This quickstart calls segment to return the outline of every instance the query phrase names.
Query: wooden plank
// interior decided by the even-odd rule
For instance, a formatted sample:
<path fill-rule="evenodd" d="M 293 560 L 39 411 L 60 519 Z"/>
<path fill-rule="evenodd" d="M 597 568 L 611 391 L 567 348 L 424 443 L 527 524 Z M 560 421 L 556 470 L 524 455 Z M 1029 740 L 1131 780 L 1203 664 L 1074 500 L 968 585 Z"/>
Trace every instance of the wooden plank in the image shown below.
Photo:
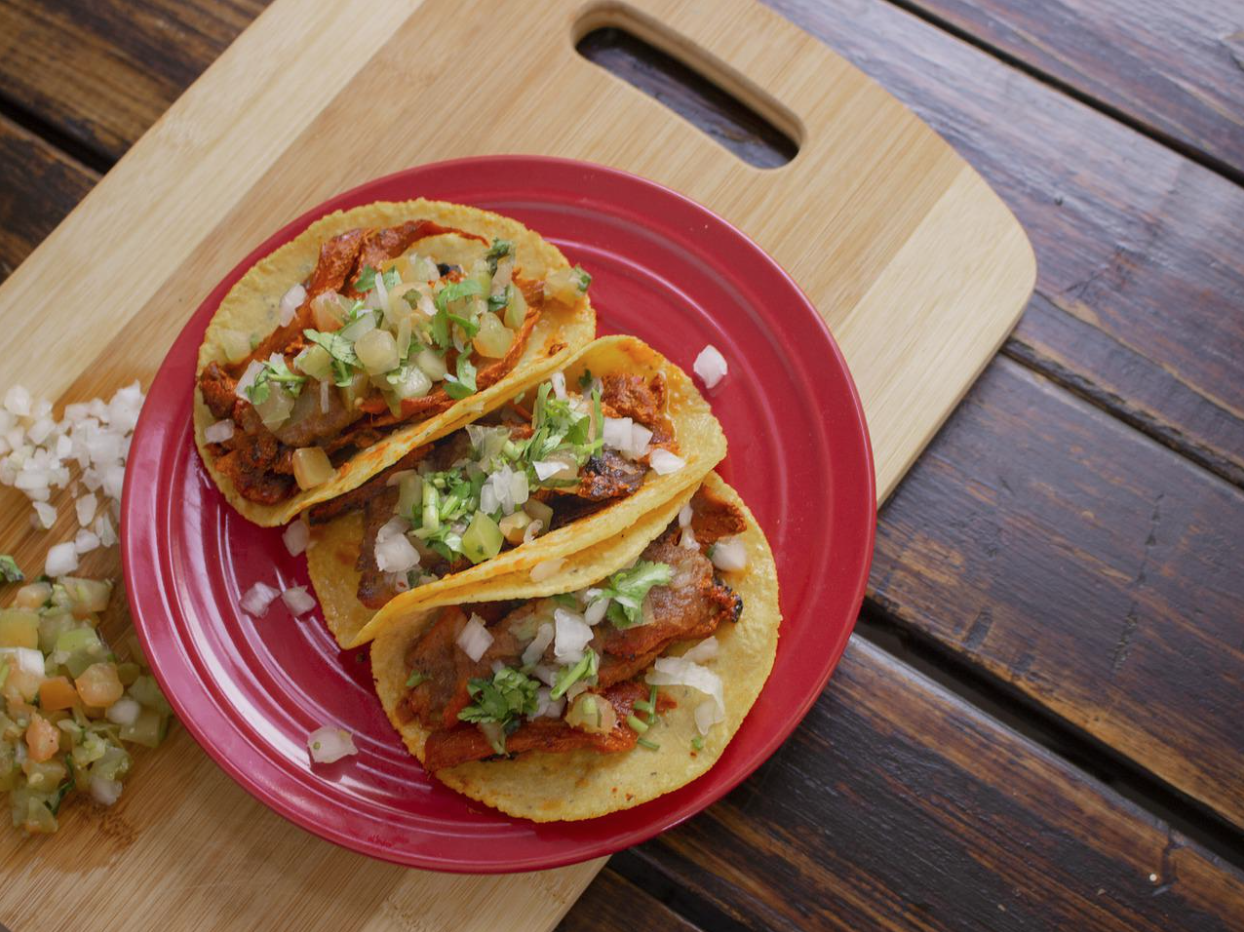
<path fill-rule="evenodd" d="M 924 13 L 1095 101 L 1178 146 L 1221 165 L 1237 178 L 1244 176 L 1244 15 L 1237 0 L 1209 0 L 1135 3 L 1124 0 L 1056 0 L 1035 4 L 1021 0 L 904 0 Z"/>
<path fill-rule="evenodd" d="M 0 95 L 36 115 L 65 136 L 109 161 L 117 160 L 264 8 L 265 0 L 217 0 L 183 3 L 172 0 L 92 0 L 91 4 L 65 0 L 0 0 Z"/>
<path fill-rule="evenodd" d="M 1244 680 L 1240 622 L 1244 590 L 1239 558 L 1244 551 L 1244 494 L 1009 360 L 992 365 L 882 513 L 869 596 L 891 615 L 986 668 L 1031 698 L 1242 827 L 1244 823 L 1244 788 L 1238 774 L 1244 739 L 1239 729 L 1240 685 Z"/>
<path fill-rule="evenodd" d="M 863 68 L 936 128 L 995 186 L 1030 233 L 1038 256 L 1037 294 L 1020 323 L 1009 350 L 1237 484 L 1244 483 L 1244 317 L 1239 312 L 1244 286 L 1244 189 L 881 0 L 842 4 L 792 0 L 773 0 L 774 7 Z"/>
<path fill-rule="evenodd" d="M 70 211 L 98 180 L 96 174 L 9 120 L 0 116 L 0 281 L 6 278 Z"/>
<path fill-rule="evenodd" d="M 1034 930 L 1064 929 L 1129 932 L 1237 930 L 1244 911 L 1244 876 L 1161 822 L 858 638 L 850 644 L 832 684 L 790 741 L 740 788 L 700 817 L 617 859 L 620 871 L 663 875 L 673 897 L 698 896 L 743 928 L 785 930 Z"/>
<path fill-rule="evenodd" d="M 664 905 L 643 889 L 611 869 L 606 868 L 596 878 L 558 926 L 556 932 L 699 932 L 699 928 Z"/>

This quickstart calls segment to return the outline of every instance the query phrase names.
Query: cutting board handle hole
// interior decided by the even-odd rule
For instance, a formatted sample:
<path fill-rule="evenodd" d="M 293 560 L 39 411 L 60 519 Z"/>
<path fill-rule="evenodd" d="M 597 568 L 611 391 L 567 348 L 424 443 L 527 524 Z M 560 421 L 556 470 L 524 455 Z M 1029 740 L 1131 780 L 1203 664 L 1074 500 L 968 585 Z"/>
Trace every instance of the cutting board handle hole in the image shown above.
<path fill-rule="evenodd" d="M 799 152 L 800 122 L 788 111 L 749 82 L 678 36 L 670 36 L 661 25 L 641 20 L 627 7 L 610 3 L 593 9 L 578 22 L 576 50 L 586 59 L 607 70 L 675 112 L 744 161 L 759 168 L 778 168 L 790 162 Z M 732 86 L 747 94 L 749 103 L 727 88 Z"/>

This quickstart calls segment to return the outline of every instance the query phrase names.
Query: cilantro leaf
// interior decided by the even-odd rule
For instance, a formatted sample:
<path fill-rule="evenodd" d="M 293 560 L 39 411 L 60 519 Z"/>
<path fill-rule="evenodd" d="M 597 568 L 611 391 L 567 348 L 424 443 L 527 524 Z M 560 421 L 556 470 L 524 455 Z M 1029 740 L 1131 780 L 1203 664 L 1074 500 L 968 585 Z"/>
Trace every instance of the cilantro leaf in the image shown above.
<path fill-rule="evenodd" d="M 578 288 L 581 293 L 586 293 L 592 280 L 592 276 L 579 265 L 576 265 L 572 270 L 575 276 Z"/>
<path fill-rule="evenodd" d="M 270 360 L 264 363 L 252 384 L 245 389 L 245 393 L 253 404 L 261 404 L 269 398 L 272 384 L 279 384 L 290 394 L 296 397 L 300 393 L 302 386 L 306 381 L 306 377 L 295 374 L 288 367 L 284 359 L 279 357 L 274 361 Z"/>
<path fill-rule="evenodd" d="M 331 357 L 335 384 L 339 387 L 347 387 L 352 383 L 353 372 L 362 368 L 352 343 L 335 332 L 322 332 L 311 329 L 307 329 L 303 331 L 305 337 L 325 349 Z"/>
<path fill-rule="evenodd" d="M 449 304 L 455 301 L 482 293 L 482 287 L 479 281 L 472 279 L 465 279 L 458 282 L 447 285 L 438 292 L 435 297 L 435 304 L 438 310 L 446 310 Z"/>
<path fill-rule="evenodd" d="M 396 268 L 392 268 L 383 273 L 382 280 L 387 288 L 394 288 L 401 281 L 400 276 Z"/>
<path fill-rule="evenodd" d="M 447 314 L 447 319 L 461 327 L 464 332 L 466 339 L 471 340 L 478 333 L 480 326 L 477 320 L 453 314 Z"/>
<path fill-rule="evenodd" d="M 429 679 L 427 675 L 417 670 L 413 670 L 404 685 L 409 688 L 414 688 L 418 686 Z"/>
<path fill-rule="evenodd" d="M 499 260 L 504 257 L 513 253 L 514 245 L 512 241 L 503 239 L 494 239 L 494 240 L 486 256 L 489 267 L 490 273 L 495 274 Z"/>
<path fill-rule="evenodd" d="M 583 391 L 587 391 L 594 381 L 594 378 L 589 368 L 585 370 L 578 380 L 578 384 Z"/>
<path fill-rule="evenodd" d="M 672 578 L 672 570 L 668 564 L 648 561 L 639 561 L 633 567 L 619 571 L 609 577 L 607 586 L 602 589 L 601 598 L 612 598 L 607 615 L 611 622 L 619 629 L 629 628 L 643 623 L 642 612 L 642 603 L 651 588 L 660 585 L 668 585 Z"/>
<path fill-rule="evenodd" d="M 550 699 L 556 700 L 562 697 L 570 687 L 580 680 L 590 679 L 596 676 L 599 668 L 599 658 L 595 651 L 588 649 L 581 660 L 572 666 L 561 668 L 555 677 L 555 683 L 550 692 Z"/>
<path fill-rule="evenodd" d="M 498 313 L 502 312 L 510 303 L 513 285 L 507 285 L 504 291 L 498 295 L 490 295 L 487 300 L 487 307 L 489 312 Z"/>
<path fill-rule="evenodd" d="M 15 560 L 11 555 L 5 554 L 0 554 L 0 580 L 10 583 L 22 582 L 25 578 L 24 574 L 18 566 Z"/>
<path fill-rule="evenodd" d="M 456 377 L 446 374 L 444 381 L 444 389 L 451 398 L 461 399 L 477 392 L 476 375 L 476 368 L 471 362 L 468 354 L 462 353 L 458 356 Z"/>
<path fill-rule="evenodd" d="M 506 667 L 497 671 L 491 679 L 473 678 L 468 681 L 468 691 L 474 702 L 459 712 L 458 717 L 461 721 L 479 723 L 496 722 L 504 727 L 520 717 L 534 714 L 538 706 L 537 692 L 540 685 L 538 681 L 517 670 Z"/>
<path fill-rule="evenodd" d="M 354 283 L 354 289 L 360 293 L 364 293 L 371 290 L 375 287 L 375 280 L 378 270 L 369 265 L 365 265 L 356 279 Z"/>

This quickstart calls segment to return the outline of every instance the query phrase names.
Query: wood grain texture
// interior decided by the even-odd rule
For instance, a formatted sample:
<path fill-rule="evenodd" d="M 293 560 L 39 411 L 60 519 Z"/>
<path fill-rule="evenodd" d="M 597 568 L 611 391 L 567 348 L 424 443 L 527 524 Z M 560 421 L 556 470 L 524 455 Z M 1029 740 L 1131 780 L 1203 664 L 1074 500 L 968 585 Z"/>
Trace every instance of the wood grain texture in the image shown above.
<path fill-rule="evenodd" d="M 700 932 L 700 927 L 686 920 L 654 898 L 645 888 L 646 884 L 637 885 L 610 868 L 605 868 L 593 881 L 557 927 L 557 932 Z"/>
<path fill-rule="evenodd" d="M 869 596 L 890 614 L 972 661 L 1236 824 L 1244 827 L 1244 786 L 1238 774 L 1244 739 L 1239 728 L 1240 688 L 1244 680 L 1244 576 L 1240 572 L 1244 493 L 1006 359 L 989 369 L 882 513 Z"/>
<path fill-rule="evenodd" d="M 96 174 L 8 119 L 0 117 L 0 281 L 7 277 L 73 208 L 98 180 Z"/>
<path fill-rule="evenodd" d="M 88 4 L 71 0 L 40 0 L 36 3 L 0 0 L 0 96 L 35 114 L 68 138 L 109 161 L 117 160 L 264 8 L 264 0 L 214 0 L 210 3 L 185 3 L 169 0 L 94 0 Z"/>
<path fill-rule="evenodd" d="M 703 898 L 735 929 L 800 930 L 918 929 L 923 930 L 1111 930 L 1137 932 L 1236 930 L 1244 911 L 1244 876 L 1091 779 L 990 719 L 858 638 L 853 638 L 832 683 L 791 740 L 740 788 L 700 817 L 613 861 L 621 873 L 666 878 L 645 883 L 675 904 L 691 896 Z"/>
<path fill-rule="evenodd" d="M 914 8 L 1033 69 L 1120 114 L 1154 134 L 1228 169 L 1237 179 L 1244 176 L 1244 9 L 1237 0 L 1139 0 L 1060 0 L 1032 3 L 1021 0 L 904 0 Z"/>
<path fill-rule="evenodd" d="M 466 17 L 449 1 L 369 7 L 367 17 L 347 8 L 272 5 L 170 109 L 0 289 L 0 319 L 37 300 L 70 309 L 107 294 L 106 312 L 75 318 L 75 341 L 49 339 L 64 328 L 51 314 L 23 323 L 6 377 L 63 399 L 103 395 L 136 376 L 146 383 L 185 318 L 223 273 L 273 229 L 332 193 L 416 162 L 503 150 L 569 155 L 626 167 L 687 192 L 748 231 L 793 272 L 824 313 L 856 372 L 878 454 L 879 490 L 886 495 L 1002 340 L 1032 287 L 1032 255 L 1022 232 L 1000 201 L 949 147 L 861 74 L 771 13 L 735 0 L 725 20 L 671 0 L 644 0 L 627 25 L 653 42 L 694 53 L 709 74 L 780 128 L 800 134 L 801 158 L 773 172 L 750 168 L 656 102 L 574 53 L 575 39 L 619 15 L 601 6 L 561 1 L 524 5 L 522 17 Z M 97 897 L 163 870 L 176 894 L 143 903 L 142 922 L 165 927 L 173 916 L 204 916 L 204 927 L 252 925 L 276 906 L 305 926 L 382 928 L 438 924 L 466 904 L 470 920 L 485 929 L 508 909 L 512 927 L 548 928 L 601 865 L 590 863 L 552 873 L 542 886 L 526 878 L 455 879 L 389 869 L 309 838 L 250 801 L 179 731 L 121 803 L 132 844 L 103 871 L 87 872 L 95 851 L 108 849 L 109 822 L 82 808 L 56 839 L 33 852 L 0 847 L 0 862 L 33 870 L 0 891 L 4 911 L 56 889 L 61 915 L 78 914 Z M 481 42 L 514 67 L 506 71 L 454 69 L 456 50 Z M 28 566 L 42 557 L 16 510 L 0 526 Z M 341 140 L 367 134 L 370 119 L 386 146 L 342 146 Z M 425 127 L 445 113 L 457 114 L 453 133 L 427 135 Z M 134 928 L 134 910 L 126 908 L 98 921 Z M 82 280 L 61 275 L 66 262 L 92 269 Z M 805 214 L 772 210 L 798 197 Z M 359 100 L 392 102 L 393 107 L 358 107 Z M 557 95 L 558 106 L 529 106 Z M 392 95 L 395 80 L 412 93 Z M 814 236 L 800 222 L 815 217 Z M 109 263 L 95 261 L 107 243 Z"/>
<path fill-rule="evenodd" d="M 1007 349 L 1234 483 L 1244 484 L 1244 240 L 1244 189 L 881 0 L 823 3 L 812 0 L 774 0 L 773 6 L 875 77 L 948 139 L 1000 191 L 1031 235 L 1040 260 L 1037 292 Z"/>

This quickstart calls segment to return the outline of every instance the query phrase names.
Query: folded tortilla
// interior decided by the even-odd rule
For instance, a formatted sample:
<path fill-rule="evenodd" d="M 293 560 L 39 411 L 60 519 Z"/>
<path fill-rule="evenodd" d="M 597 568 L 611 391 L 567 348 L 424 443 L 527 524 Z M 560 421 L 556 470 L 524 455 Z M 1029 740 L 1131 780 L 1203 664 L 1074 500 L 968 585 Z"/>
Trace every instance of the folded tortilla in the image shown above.
<path fill-rule="evenodd" d="M 702 483 L 712 495 L 733 505 L 743 514 L 747 529 L 737 537 L 744 542 L 748 563 L 742 572 L 719 572 L 720 578 L 743 598 L 743 610 L 737 622 L 724 622 L 717 628 L 718 656 L 704 665 L 722 677 L 726 720 L 710 728 L 698 749 L 693 742 L 699 735 L 693 712 L 707 697 L 688 686 L 661 686 L 661 693 L 677 702 L 645 736 L 660 745 L 656 751 L 640 746 L 628 751 L 605 753 L 587 749 L 558 753 L 533 751 L 510 758 L 476 761 L 441 770 L 436 777 L 458 792 L 510 815 L 540 822 L 589 819 L 638 805 L 685 786 L 709 770 L 720 757 L 758 697 L 775 661 L 781 619 L 776 568 L 767 540 L 741 498 L 713 472 Z M 403 722 L 397 711 L 407 691 L 407 650 L 443 607 L 456 604 L 464 592 L 427 601 L 382 631 L 371 646 L 373 676 L 382 706 L 410 752 L 423 762 L 428 731 L 415 720 Z M 470 602 L 499 601 L 533 597 L 529 579 L 511 574 L 469 592 Z M 621 552 L 597 551 L 597 561 L 569 586 L 570 590 L 595 582 L 628 565 L 634 557 Z M 654 540 L 667 526 L 665 515 L 654 512 L 642 517 L 643 534 Z M 673 644 L 666 655 L 683 654 L 692 643 Z"/>
<path fill-rule="evenodd" d="M 595 315 L 586 294 L 572 306 L 547 301 L 516 366 L 496 383 L 457 402 L 439 414 L 406 422 L 341 464 L 331 480 L 270 505 L 241 497 L 230 478 L 217 468 L 203 431 L 215 421 L 198 388 L 198 377 L 210 363 L 227 364 L 226 342 L 245 334 L 253 347 L 278 328 L 280 300 L 290 287 L 306 280 L 316 268 L 321 243 L 349 230 L 393 227 L 418 218 L 475 234 L 487 240 L 504 239 L 514 242 L 518 265 L 527 279 L 543 279 L 551 272 L 571 268 L 559 249 L 515 220 L 472 207 L 421 199 L 399 203 L 379 202 L 328 215 L 251 267 L 226 295 L 209 324 L 198 358 L 194 413 L 195 440 L 209 473 L 228 501 L 241 515 L 262 526 L 282 525 L 307 508 L 356 487 L 416 447 L 440 437 L 501 404 L 556 369 L 595 335 Z M 454 234 L 443 234 L 418 240 L 417 250 L 440 263 L 466 267 L 486 254 L 489 245 Z"/>
<path fill-rule="evenodd" d="M 502 577 L 525 576 L 531 595 L 555 593 L 585 567 L 635 556 L 664 527 L 675 499 L 686 500 L 708 472 L 727 455 L 726 437 L 706 402 L 685 372 L 640 340 L 627 335 L 598 338 L 571 358 L 562 369 L 568 384 L 574 384 L 587 370 L 598 376 L 616 371 L 650 378 L 660 373 L 666 383 L 666 415 L 673 427 L 675 441 L 686 466 L 665 476 L 650 472 L 639 490 L 591 515 L 502 553 L 490 560 L 400 594 L 376 613 L 359 602 L 356 596 L 360 575 L 353 565 L 363 540 L 363 521 L 358 513 L 345 514 L 324 527 L 313 529 L 308 558 L 309 573 L 329 627 L 343 648 L 370 642 L 388 624 L 428 603 L 479 591 Z M 540 582 L 531 581 L 531 570 L 543 564 Z"/>

